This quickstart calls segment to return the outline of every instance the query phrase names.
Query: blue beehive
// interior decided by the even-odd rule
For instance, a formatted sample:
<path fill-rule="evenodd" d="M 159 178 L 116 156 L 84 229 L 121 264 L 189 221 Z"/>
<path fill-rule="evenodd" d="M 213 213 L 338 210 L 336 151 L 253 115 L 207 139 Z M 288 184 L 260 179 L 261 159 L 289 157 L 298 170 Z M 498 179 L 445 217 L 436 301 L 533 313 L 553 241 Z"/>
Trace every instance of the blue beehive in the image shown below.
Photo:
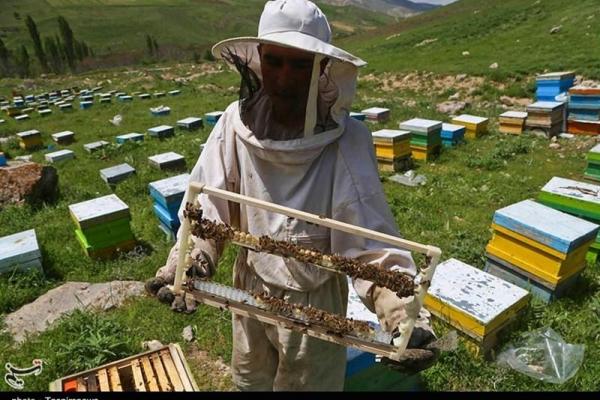
<path fill-rule="evenodd" d="M 177 214 L 189 182 L 189 174 L 187 173 L 149 183 L 149 188 L 150 194 L 154 202 L 153 207 L 155 214 L 158 218 L 163 230 L 176 234 L 180 224 L 179 219 Z"/>
<path fill-rule="evenodd" d="M 0 168 L 1 166 L 5 166 L 7 165 L 7 161 L 5 156 L 3 152 L 0 152 Z"/>
<path fill-rule="evenodd" d="M 569 89 L 569 103 L 568 101 L 569 119 L 572 120 L 595 121 L 600 121 L 600 88 L 590 88 L 577 86 Z"/>
<path fill-rule="evenodd" d="M 171 126 L 165 125 L 162 125 L 154 127 L 148 129 L 148 133 L 152 136 L 156 137 L 161 138 L 172 136 L 174 135 L 174 128 Z"/>
<path fill-rule="evenodd" d="M 199 129 L 203 127 L 203 122 L 202 118 L 194 117 L 188 117 L 177 121 L 177 126 L 181 128 L 182 129 L 188 130 L 190 131 Z"/>
<path fill-rule="evenodd" d="M 365 121 L 366 115 L 362 113 L 358 112 L 350 112 L 349 115 L 350 117 L 360 121 Z"/>
<path fill-rule="evenodd" d="M 555 101 L 557 95 L 567 92 L 569 88 L 573 86 L 575 78 L 575 72 L 557 72 L 555 73 L 550 73 L 538 75 L 536 79 L 536 95 L 537 101 Z"/>
<path fill-rule="evenodd" d="M 88 109 L 92 107 L 93 103 L 92 101 L 80 101 L 80 108 L 83 109 Z"/>
<path fill-rule="evenodd" d="M 216 111 L 214 112 L 210 112 L 205 114 L 204 118 L 208 125 L 211 126 L 215 126 L 218 121 L 223 114 L 223 112 L 221 111 Z"/>
<path fill-rule="evenodd" d="M 441 131 L 442 145 L 445 147 L 452 147 L 458 145 L 464 141 L 464 135 L 466 130 L 466 126 L 444 123 L 443 122 Z"/>

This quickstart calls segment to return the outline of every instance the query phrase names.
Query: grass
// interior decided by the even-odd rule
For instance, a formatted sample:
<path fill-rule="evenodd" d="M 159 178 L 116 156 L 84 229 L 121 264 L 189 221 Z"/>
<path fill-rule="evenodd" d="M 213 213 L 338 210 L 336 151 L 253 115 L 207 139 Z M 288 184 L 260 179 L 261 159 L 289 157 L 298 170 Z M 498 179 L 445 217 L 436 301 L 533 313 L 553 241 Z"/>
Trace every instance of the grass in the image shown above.
<path fill-rule="evenodd" d="M 597 33 L 600 28 L 600 4 L 594 0 L 583 0 L 575 2 L 566 2 L 559 0 L 461 0 L 450 5 L 389 25 L 363 35 L 342 40 L 340 45 L 369 60 L 370 65 L 366 71 L 380 72 L 385 71 L 403 72 L 417 70 L 424 70 L 438 73 L 486 75 L 498 80 L 545 71 L 574 70 L 591 78 L 599 79 L 599 62 L 597 50 L 600 40 Z M 427 39 L 438 39 L 434 42 L 421 46 L 415 46 Z M 560 33 L 550 34 L 550 29 L 561 25 Z M 495 70 L 488 67 L 496 61 L 500 67 Z M 463 51 L 469 51 L 469 56 L 462 56 Z"/>
<path fill-rule="evenodd" d="M 149 127 L 165 123 L 174 124 L 177 119 L 223 108 L 235 98 L 236 76 L 225 70 L 195 80 L 181 87 L 181 96 L 106 105 L 96 104 L 89 110 L 76 110 L 64 115 L 57 112 L 45 118 L 36 117 L 19 124 L 10 119 L 2 128 L 1 137 L 30 128 L 40 129 L 46 144 L 51 144 L 50 134 L 67 129 L 75 131 L 77 142 L 66 147 L 76 152 L 76 159 L 58 165 L 60 197 L 57 203 L 35 209 L 28 207 L 6 207 L 0 211 L 0 236 L 35 227 L 43 252 L 45 274 L 13 274 L 0 277 L 0 311 L 7 314 L 63 282 L 71 280 L 98 282 L 116 279 L 147 279 L 164 263 L 171 245 L 163 236 L 152 213 L 147 183 L 172 174 L 152 169 L 145 158 L 168 149 L 184 154 L 190 170 L 197 158 L 200 146 L 210 131 L 206 127 L 195 133 L 177 132 L 176 136 L 162 141 L 147 137 L 143 143 L 110 148 L 102 153 L 90 155 L 83 150 L 83 144 L 100 138 L 114 143 L 114 136 L 131 131 L 143 132 Z M 581 140 L 561 141 L 562 151 L 550 150 L 546 140 L 528 136 L 514 137 L 497 134 L 492 123 L 490 135 L 446 151 L 433 163 L 417 163 L 417 172 L 427 177 L 427 185 L 413 188 L 396 185 L 383 177 L 385 191 L 397 223 L 405 238 L 439 246 L 445 259 L 454 257 L 480 268 L 484 266 L 484 248 L 491 236 L 490 223 L 495 209 L 536 195 L 545 182 L 555 175 L 581 179 L 585 164 L 584 149 L 592 145 Z M 190 316 L 176 314 L 153 299 L 139 298 L 128 302 L 126 306 L 98 315 L 86 311 L 73 315 L 43 334 L 31 338 L 16 350 L 8 336 L 0 337 L 0 359 L 27 366 L 35 357 L 46 361 L 43 375 L 26 380 L 29 390 L 45 390 L 49 382 L 74 371 L 141 351 L 141 340 L 159 339 L 164 343 L 179 341 L 182 328 L 187 325 L 196 326 L 198 346 L 212 356 L 230 360 L 231 330 L 229 314 L 205 307 Z M 472 356 L 463 343 L 456 352 L 444 355 L 439 363 L 423 375 L 428 390 L 597 390 L 600 325 L 597 321 L 600 299 L 597 267 L 588 268 L 574 296 L 546 306 L 534 301 L 519 325 L 504 338 L 504 343 L 514 340 L 522 333 L 538 327 L 551 326 L 570 342 L 587 344 L 585 360 L 577 376 L 562 386 L 545 384 Z M 75 238 L 67 208 L 69 204 L 111 193 L 110 189 L 100 178 L 97 170 L 126 161 L 136 168 L 137 174 L 118 185 L 114 192 L 129 205 L 132 213 L 132 230 L 143 246 L 142 252 L 112 261 L 96 262 L 85 257 Z M 160 77 L 161 71 L 107 71 L 38 84 L 49 87 L 68 86 L 87 82 L 91 85 L 111 79 L 110 88 L 148 91 L 173 89 L 173 83 Z M 398 122 L 415 116 L 448 120 L 431 106 L 449 94 L 445 90 L 438 95 L 399 89 L 381 99 L 381 105 L 391 107 L 393 119 L 389 123 L 369 125 L 372 130 L 397 127 Z M 355 109 L 366 107 L 378 93 L 378 85 L 361 80 Z M 221 262 L 217 280 L 230 284 L 235 249 L 229 248 Z M 171 105 L 172 115 L 164 117 L 151 117 L 148 108 L 159 104 Z M 498 108 L 480 108 L 475 103 L 466 111 L 492 117 L 500 112 Z M 482 97 L 498 95 L 492 80 L 486 80 L 480 87 Z M 199 66 L 179 65 L 168 71 L 173 74 L 187 76 Z M 511 90 L 528 92 L 528 79 L 514 82 Z M 107 121 L 118 112 L 124 116 L 122 126 L 114 127 Z M 0 93 L 6 93 L 13 81 L 2 81 Z M 24 154 L 21 149 L 8 148 L 9 156 Z M 43 151 L 33 152 L 34 160 L 43 162 Z M 414 106 L 403 106 L 400 99 L 414 99 Z"/>

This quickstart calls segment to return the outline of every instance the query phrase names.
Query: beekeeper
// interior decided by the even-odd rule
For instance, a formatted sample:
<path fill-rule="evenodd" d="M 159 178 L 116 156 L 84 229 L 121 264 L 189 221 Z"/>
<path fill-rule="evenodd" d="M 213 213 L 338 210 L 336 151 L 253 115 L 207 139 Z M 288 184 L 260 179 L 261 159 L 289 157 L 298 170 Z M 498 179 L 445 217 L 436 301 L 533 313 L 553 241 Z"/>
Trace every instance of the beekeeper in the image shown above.
<path fill-rule="evenodd" d="M 236 68 L 241 76 L 240 100 L 229 105 L 211 133 L 191 175 L 191 180 L 259 199 L 397 236 L 398 231 L 381 186 L 370 132 L 364 124 L 348 116 L 356 89 L 357 71 L 365 62 L 331 44 L 331 29 L 325 16 L 315 4 L 305 0 L 277 0 L 267 2 L 259 22 L 258 37 L 242 37 L 222 41 L 212 48 L 214 56 L 225 60 Z M 346 362 L 345 347 L 233 314 L 232 379 L 241 390 L 343 390 Z M 253 235 L 269 237 L 315 248 L 326 253 L 337 253 L 414 274 L 416 267 L 409 252 L 387 248 L 383 244 L 252 207 L 242 206 L 201 194 L 199 200 L 205 218 L 232 225 Z M 346 314 L 348 290 L 346 277 L 311 265 L 273 255 L 240 249 L 234 267 L 234 287 L 250 291 L 266 293 L 294 303 L 306 304 L 342 315 Z M 365 305 L 377 314 L 383 328 L 391 332 L 405 316 L 403 301 L 390 291 L 357 278 L 353 284 Z M 224 246 L 211 240 L 196 239 L 193 255 L 197 272 L 206 276 L 213 274 Z M 426 312 L 422 312 L 410 342 L 413 348 L 434 337 L 429 327 Z M 176 268 L 178 247 L 173 246 L 165 266 L 156 273 L 160 281 L 172 283 Z"/>

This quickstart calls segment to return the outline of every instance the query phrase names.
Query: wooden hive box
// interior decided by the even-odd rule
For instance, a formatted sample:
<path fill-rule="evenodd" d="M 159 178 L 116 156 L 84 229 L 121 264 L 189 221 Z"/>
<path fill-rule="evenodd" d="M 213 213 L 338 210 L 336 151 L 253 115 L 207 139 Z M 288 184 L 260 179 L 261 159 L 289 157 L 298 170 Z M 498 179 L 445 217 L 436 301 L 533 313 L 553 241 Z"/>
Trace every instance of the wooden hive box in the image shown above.
<path fill-rule="evenodd" d="M 22 114 L 14 117 L 15 121 L 24 121 L 30 119 L 29 115 L 27 114 Z"/>
<path fill-rule="evenodd" d="M 499 117 L 499 121 L 500 125 L 499 130 L 501 133 L 512 134 L 521 134 L 524 128 L 527 116 L 527 112 L 513 111 L 509 111 L 502 113 Z"/>
<path fill-rule="evenodd" d="M 389 108 L 375 107 L 365 109 L 360 112 L 366 116 L 366 120 L 380 122 L 385 122 L 389 120 L 390 116 L 390 112 Z"/>
<path fill-rule="evenodd" d="M 600 223 L 600 197 L 597 196 L 600 192 L 600 186 L 594 184 L 558 177 L 554 177 L 541 189 L 537 199 L 542 203 L 555 209 L 577 216 L 584 218 L 595 223 Z"/>
<path fill-rule="evenodd" d="M 52 110 L 48 108 L 46 108 L 38 110 L 38 114 L 42 117 L 44 117 L 50 115 L 52 112 Z"/>
<path fill-rule="evenodd" d="M 20 132 L 15 135 L 20 138 L 19 146 L 23 149 L 28 150 L 37 148 L 42 146 L 43 144 L 41 137 L 41 133 L 37 130 L 29 130 L 27 131 Z"/>
<path fill-rule="evenodd" d="M 361 121 L 365 121 L 366 117 L 367 116 L 363 113 L 357 112 L 350 112 L 349 115 L 352 118 Z"/>
<path fill-rule="evenodd" d="M 186 173 L 152 182 L 149 185 L 149 192 L 155 203 L 159 204 L 164 208 L 168 210 L 170 214 L 176 217 L 181 203 L 189 183 L 189 174 Z"/>
<path fill-rule="evenodd" d="M 154 127 L 148 129 L 148 133 L 152 136 L 156 137 L 161 138 L 169 137 L 174 135 L 174 128 L 171 126 L 165 125 L 162 125 Z"/>
<path fill-rule="evenodd" d="M 151 95 L 148 93 L 143 93 L 138 95 L 138 97 L 141 99 L 146 100 L 151 98 Z"/>
<path fill-rule="evenodd" d="M 435 316 L 456 328 L 469 337 L 475 340 L 486 352 L 494 346 L 497 338 L 497 334 L 513 320 L 519 312 L 527 306 L 530 297 L 528 291 L 469 265 L 456 259 L 451 258 L 438 265 L 424 301 L 424 306 Z"/>
<path fill-rule="evenodd" d="M 139 133 L 127 133 L 129 134 L 125 134 L 117 136 L 116 137 L 116 141 L 118 144 L 122 144 L 130 141 L 135 142 L 140 142 L 144 140 L 144 135 Z"/>
<path fill-rule="evenodd" d="M 54 163 L 71 159 L 75 158 L 75 153 L 71 150 L 67 149 L 63 149 L 55 152 L 45 154 L 45 160 L 49 162 Z"/>
<path fill-rule="evenodd" d="M 587 166 L 584 175 L 586 178 L 597 181 L 600 181 L 600 144 L 593 147 L 586 155 L 587 162 Z"/>
<path fill-rule="evenodd" d="M 80 101 L 79 106 L 80 104 L 80 109 L 88 109 L 92 107 L 93 106 L 93 102 L 91 101 Z"/>
<path fill-rule="evenodd" d="M 181 155 L 174 152 L 167 152 L 148 157 L 149 163 L 154 167 L 162 170 L 171 169 L 180 169 L 185 167 L 185 158 Z"/>
<path fill-rule="evenodd" d="M 209 126 L 215 126 L 219 119 L 220 119 L 224 112 L 220 111 L 215 111 L 213 112 L 205 113 L 204 118 L 206 122 Z"/>
<path fill-rule="evenodd" d="M 488 118 L 481 117 L 467 114 L 463 114 L 452 119 L 452 124 L 460 125 L 465 126 L 466 130 L 465 135 L 466 138 L 473 139 L 477 138 L 487 133 L 487 128 L 489 120 Z"/>
<path fill-rule="evenodd" d="M 589 135 L 593 136 L 600 135 L 600 121 L 576 120 L 569 119 L 567 123 L 567 129 L 569 133 L 579 135 Z"/>
<path fill-rule="evenodd" d="M 372 133 L 373 143 L 374 143 L 376 155 L 378 159 L 386 159 L 390 160 L 409 157 L 411 153 L 410 144 L 411 132 L 400 130 L 383 129 L 373 132 Z"/>
<path fill-rule="evenodd" d="M 151 108 L 150 107 L 151 114 L 154 116 L 164 116 L 169 115 L 171 110 L 170 107 L 166 106 L 159 106 L 161 107 Z"/>
<path fill-rule="evenodd" d="M 172 90 L 168 92 L 169 95 L 174 96 L 178 95 L 182 92 L 179 90 Z"/>
<path fill-rule="evenodd" d="M 66 392 L 70 391 L 83 392 L 180 392 L 184 391 L 188 392 L 199 391 L 179 344 L 171 344 L 159 349 L 146 352 L 100 366 L 89 370 L 64 377 L 52 382 L 49 387 L 50 391 Z"/>
<path fill-rule="evenodd" d="M 118 97 L 119 101 L 124 102 L 129 102 L 133 101 L 133 97 L 129 95 L 123 95 Z"/>
<path fill-rule="evenodd" d="M 495 211 L 492 227 L 494 231 L 492 239 L 487 245 L 486 250 L 489 254 L 506 261 L 552 284 L 558 284 L 584 269 L 586 265 L 585 256 L 590 246 L 594 241 L 600 227 L 594 224 L 530 200 L 526 200 Z"/>
<path fill-rule="evenodd" d="M 68 111 L 72 109 L 72 104 L 70 103 L 65 103 L 58 105 L 58 106 L 61 111 Z"/>
<path fill-rule="evenodd" d="M 430 161 L 436 158 L 440 153 L 441 149 L 441 145 L 438 145 L 427 147 L 412 145 L 411 143 L 411 150 L 412 158 L 416 160 L 426 161 Z"/>
<path fill-rule="evenodd" d="M 56 142 L 60 144 L 66 144 L 71 143 L 74 139 L 74 132 L 70 131 L 63 131 L 61 132 L 55 133 L 51 135 L 52 139 Z"/>
<path fill-rule="evenodd" d="M 2 152 L 0 152 L 0 167 L 6 166 L 7 164 L 7 160 L 5 154 Z"/>
<path fill-rule="evenodd" d="M 9 271 L 18 266 L 18 270 L 26 270 L 34 268 L 42 269 L 41 260 L 41 254 L 34 228 L 29 230 L 6 236 L 0 238 L 0 274 Z"/>
<path fill-rule="evenodd" d="M 120 199 L 116 195 L 112 194 L 74 204 L 68 206 L 71 217 L 79 229 L 83 230 L 114 221 L 122 219 L 130 220 L 131 218 L 129 207 Z"/>
<path fill-rule="evenodd" d="M 152 95 L 156 98 L 160 98 L 165 96 L 165 92 L 156 92 Z"/>
<path fill-rule="evenodd" d="M 112 99 L 109 97 L 104 97 L 100 98 L 99 102 L 102 104 L 104 104 L 111 103 Z"/>
<path fill-rule="evenodd" d="M 466 129 L 465 126 L 446 123 L 442 123 L 442 129 L 440 135 L 443 141 L 451 141 L 455 144 L 457 144 L 463 140 Z"/>
<path fill-rule="evenodd" d="M 485 271 L 506 281 L 516 285 L 528 291 L 534 296 L 547 303 L 564 296 L 575 284 L 583 271 L 578 272 L 559 283 L 552 283 L 544 280 L 533 274 L 514 265 L 507 261 L 486 252 L 486 262 Z"/>
<path fill-rule="evenodd" d="M 177 126 L 181 128 L 182 129 L 188 130 L 190 131 L 199 129 L 203 127 L 203 122 L 202 118 L 194 117 L 188 117 L 177 121 Z"/>
<path fill-rule="evenodd" d="M 84 144 L 84 148 L 88 153 L 92 153 L 96 151 L 109 144 L 109 142 L 102 140 L 94 142 Z"/>
<path fill-rule="evenodd" d="M 123 163 L 118 165 L 100 170 L 100 175 L 102 179 L 106 182 L 110 184 L 115 184 L 122 181 L 135 173 L 135 169 L 127 163 Z"/>

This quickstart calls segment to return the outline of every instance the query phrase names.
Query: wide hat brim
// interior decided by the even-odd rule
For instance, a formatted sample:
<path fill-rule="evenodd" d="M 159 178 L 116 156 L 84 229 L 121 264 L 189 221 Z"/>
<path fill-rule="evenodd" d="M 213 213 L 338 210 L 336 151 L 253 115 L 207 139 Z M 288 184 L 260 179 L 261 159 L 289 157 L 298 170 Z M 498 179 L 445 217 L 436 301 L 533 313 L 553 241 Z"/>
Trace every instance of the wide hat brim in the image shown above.
<path fill-rule="evenodd" d="M 239 54 L 244 52 L 250 56 L 254 54 L 257 44 L 268 44 L 293 48 L 313 53 L 320 54 L 326 57 L 333 58 L 339 61 L 352 64 L 356 67 L 360 67 L 368 64 L 361 59 L 343 50 L 310 35 L 295 31 L 286 31 L 266 34 L 259 37 L 241 37 L 224 40 L 213 46 L 212 53 L 216 58 L 221 59 L 223 51 L 228 48 Z"/>

